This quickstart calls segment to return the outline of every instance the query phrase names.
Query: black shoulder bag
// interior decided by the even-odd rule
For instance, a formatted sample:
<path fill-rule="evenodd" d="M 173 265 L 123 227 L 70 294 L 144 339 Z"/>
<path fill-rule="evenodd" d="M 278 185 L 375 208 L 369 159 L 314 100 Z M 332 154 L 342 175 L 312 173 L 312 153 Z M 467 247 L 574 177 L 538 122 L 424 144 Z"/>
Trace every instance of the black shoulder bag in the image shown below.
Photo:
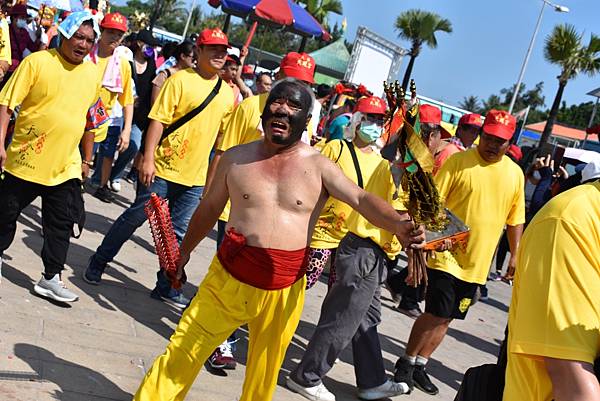
<path fill-rule="evenodd" d="M 189 112 L 165 129 L 163 131 L 161 138 L 159 142 L 159 146 L 166 137 L 181 127 L 192 119 L 205 109 L 218 93 L 219 93 L 222 82 L 222 78 L 218 78 L 217 82 L 209 94 L 200 105 L 195 108 Z"/>
<path fill-rule="evenodd" d="M 357 184 L 360 188 L 364 189 L 364 186 L 362 174 L 355 149 L 352 142 L 343 139 L 341 140 L 342 144 L 342 148 L 343 150 L 344 143 L 348 146 L 354 165 L 356 171 L 357 177 Z M 341 151 L 340 154 L 341 156 Z"/>

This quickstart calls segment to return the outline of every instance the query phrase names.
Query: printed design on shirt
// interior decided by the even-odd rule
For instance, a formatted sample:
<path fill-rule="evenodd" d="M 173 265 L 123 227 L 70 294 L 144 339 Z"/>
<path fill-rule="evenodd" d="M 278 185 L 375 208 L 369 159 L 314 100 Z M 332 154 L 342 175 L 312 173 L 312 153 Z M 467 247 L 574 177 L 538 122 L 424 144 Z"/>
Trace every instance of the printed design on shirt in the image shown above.
<path fill-rule="evenodd" d="M 387 254 L 399 251 L 401 246 L 399 242 L 395 236 L 394 236 L 391 242 L 386 242 L 383 244 L 383 248 L 384 252 L 389 253 Z"/>
<path fill-rule="evenodd" d="M 163 147 L 162 155 L 163 155 L 162 159 L 165 169 L 178 172 L 179 170 L 174 167 L 178 159 L 183 160 L 184 159 L 189 147 L 189 139 L 184 139 L 176 133 L 174 133 L 169 137 L 169 141 L 168 146 Z"/>
<path fill-rule="evenodd" d="M 459 306 L 459 310 L 461 313 L 465 313 L 468 309 L 471 304 L 472 300 L 469 298 L 464 298 L 460 301 Z"/>
<path fill-rule="evenodd" d="M 338 232 L 341 231 L 346 221 L 347 216 L 345 212 L 336 213 L 334 203 L 330 203 L 323 213 L 327 215 L 326 217 L 320 217 L 317 222 L 315 231 L 318 233 L 324 233 L 333 229 Z"/>
<path fill-rule="evenodd" d="M 33 125 L 30 126 L 25 135 L 24 142 L 19 146 L 17 163 L 30 169 L 35 170 L 35 166 L 34 166 L 28 162 L 34 154 L 38 155 L 42 153 L 47 136 L 46 132 L 39 132 L 36 127 Z"/>

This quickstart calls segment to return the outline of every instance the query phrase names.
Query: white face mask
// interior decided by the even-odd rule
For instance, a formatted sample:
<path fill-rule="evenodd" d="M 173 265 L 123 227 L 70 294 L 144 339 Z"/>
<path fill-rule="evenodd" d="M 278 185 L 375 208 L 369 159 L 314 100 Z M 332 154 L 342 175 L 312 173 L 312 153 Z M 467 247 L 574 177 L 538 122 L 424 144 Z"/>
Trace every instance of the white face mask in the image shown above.
<path fill-rule="evenodd" d="M 27 27 L 27 21 L 23 19 L 17 19 L 16 22 L 16 27 L 22 29 Z"/>

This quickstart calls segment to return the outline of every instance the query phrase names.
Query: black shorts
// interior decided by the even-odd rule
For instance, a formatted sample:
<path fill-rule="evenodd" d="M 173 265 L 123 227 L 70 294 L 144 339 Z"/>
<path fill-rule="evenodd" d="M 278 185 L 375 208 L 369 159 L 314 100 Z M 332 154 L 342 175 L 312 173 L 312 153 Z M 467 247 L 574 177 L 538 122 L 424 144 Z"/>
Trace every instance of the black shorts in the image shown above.
<path fill-rule="evenodd" d="M 475 283 L 465 282 L 446 272 L 434 269 L 428 268 L 428 283 L 426 297 L 426 306 L 425 311 L 432 314 L 437 317 L 455 319 L 464 319 L 475 295 L 477 289 L 479 285 Z"/>

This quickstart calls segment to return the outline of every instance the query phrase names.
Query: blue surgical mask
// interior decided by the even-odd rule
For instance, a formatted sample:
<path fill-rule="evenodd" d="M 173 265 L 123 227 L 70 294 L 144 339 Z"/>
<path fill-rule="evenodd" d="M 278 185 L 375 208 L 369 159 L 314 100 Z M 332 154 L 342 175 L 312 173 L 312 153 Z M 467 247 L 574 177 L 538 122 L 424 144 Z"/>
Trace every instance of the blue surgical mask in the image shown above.
<path fill-rule="evenodd" d="M 154 48 L 151 47 L 147 45 L 144 45 L 143 49 L 143 53 L 146 58 L 153 58 L 154 56 Z"/>
<path fill-rule="evenodd" d="M 372 143 L 376 141 L 381 135 L 382 131 L 382 127 L 372 122 L 367 121 L 363 121 L 360 126 L 358 134 L 361 140 L 367 143 Z"/>
<path fill-rule="evenodd" d="M 23 19 L 17 19 L 16 22 L 16 27 L 22 29 L 27 27 L 27 21 Z"/>

